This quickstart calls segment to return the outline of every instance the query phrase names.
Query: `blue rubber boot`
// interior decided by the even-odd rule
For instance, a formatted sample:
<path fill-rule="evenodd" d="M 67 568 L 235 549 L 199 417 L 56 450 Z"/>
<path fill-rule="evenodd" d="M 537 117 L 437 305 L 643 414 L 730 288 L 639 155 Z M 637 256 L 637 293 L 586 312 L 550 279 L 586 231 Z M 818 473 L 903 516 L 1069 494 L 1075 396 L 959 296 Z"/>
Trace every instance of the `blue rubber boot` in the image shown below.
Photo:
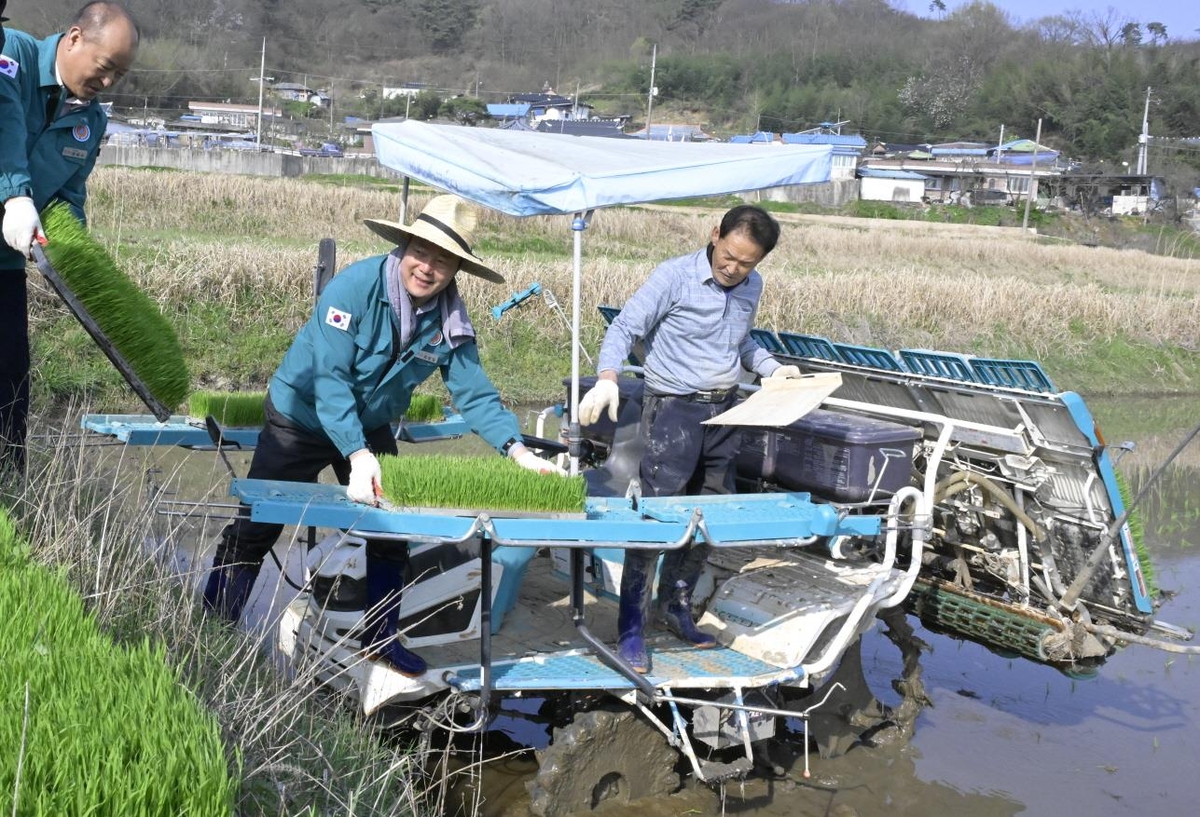
<path fill-rule="evenodd" d="M 669 551 L 665 556 L 660 577 L 658 600 L 658 615 L 667 628 L 681 640 L 696 648 L 707 649 L 716 646 L 716 638 L 702 631 L 696 626 L 691 609 L 691 597 L 707 556 L 709 545 L 694 545 L 686 550 Z"/>
<path fill-rule="evenodd" d="M 657 553 L 637 550 L 626 550 L 622 572 L 618 616 L 618 655 L 636 671 L 645 675 L 650 671 L 651 663 L 645 647 L 644 634 L 650 599 L 649 576 L 651 567 L 657 559 Z"/>
<path fill-rule="evenodd" d="M 218 552 L 208 576 L 203 595 L 203 608 L 207 613 L 218 615 L 234 625 L 239 621 L 243 609 L 252 591 L 262 564 L 228 561 Z"/>
<path fill-rule="evenodd" d="M 404 560 L 382 555 L 380 547 L 369 541 L 367 551 L 367 605 L 361 639 L 362 648 L 371 658 L 385 660 L 400 674 L 413 679 L 427 672 L 427 664 L 422 658 L 401 645 L 398 633 L 399 607 L 404 580 Z M 387 547 L 404 547 L 390 542 Z"/>

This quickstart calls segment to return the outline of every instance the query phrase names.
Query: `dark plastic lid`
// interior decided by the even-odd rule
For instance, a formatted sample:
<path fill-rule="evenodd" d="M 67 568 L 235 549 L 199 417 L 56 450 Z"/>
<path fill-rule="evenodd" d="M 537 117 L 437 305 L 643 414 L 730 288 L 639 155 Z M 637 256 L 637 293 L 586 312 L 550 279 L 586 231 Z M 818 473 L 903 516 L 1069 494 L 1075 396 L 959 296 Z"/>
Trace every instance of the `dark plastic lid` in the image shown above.
<path fill-rule="evenodd" d="M 880 419 L 851 415 L 820 409 L 815 409 L 789 426 L 789 430 L 798 431 L 825 438 L 856 444 L 896 443 L 916 440 L 922 436 L 922 431 L 916 428 Z"/>

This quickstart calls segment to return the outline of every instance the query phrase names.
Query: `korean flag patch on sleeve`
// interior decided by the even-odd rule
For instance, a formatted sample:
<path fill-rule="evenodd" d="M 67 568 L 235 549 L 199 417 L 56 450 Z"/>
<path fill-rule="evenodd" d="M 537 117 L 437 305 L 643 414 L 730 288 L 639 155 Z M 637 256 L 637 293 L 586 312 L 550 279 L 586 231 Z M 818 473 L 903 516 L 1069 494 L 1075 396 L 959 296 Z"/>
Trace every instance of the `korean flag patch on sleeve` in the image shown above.
<path fill-rule="evenodd" d="M 0 54 L 0 74 L 12 78 L 16 78 L 19 68 L 19 63 L 11 58 Z"/>
<path fill-rule="evenodd" d="M 352 316 L 350 313 L 342 311 L 334 307 L 329 307 L 325 319 L 325 323 L 343 331 L 347 331 Z"/>

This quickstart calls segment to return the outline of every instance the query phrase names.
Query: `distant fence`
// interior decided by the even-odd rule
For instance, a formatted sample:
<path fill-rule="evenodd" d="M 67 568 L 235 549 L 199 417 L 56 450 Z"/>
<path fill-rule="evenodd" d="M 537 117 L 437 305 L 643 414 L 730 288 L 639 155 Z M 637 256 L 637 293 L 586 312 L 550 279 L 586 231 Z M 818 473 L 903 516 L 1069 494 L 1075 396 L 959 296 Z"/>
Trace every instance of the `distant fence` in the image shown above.
<path fill-rule="evenodd" d="M 98 164 L 137 167 L 160 167 L 180 170 L 228 174 L 285 177 L 296 177 L 312 174 L 339 174 L 389 178 L 396 177 L 395 173 L 381 166 L 373 155 L 338 157 L 310 157 L 279 153 L 220 149 L 167 148 L 143 146 L 105 146 L 100 153 Z"/>

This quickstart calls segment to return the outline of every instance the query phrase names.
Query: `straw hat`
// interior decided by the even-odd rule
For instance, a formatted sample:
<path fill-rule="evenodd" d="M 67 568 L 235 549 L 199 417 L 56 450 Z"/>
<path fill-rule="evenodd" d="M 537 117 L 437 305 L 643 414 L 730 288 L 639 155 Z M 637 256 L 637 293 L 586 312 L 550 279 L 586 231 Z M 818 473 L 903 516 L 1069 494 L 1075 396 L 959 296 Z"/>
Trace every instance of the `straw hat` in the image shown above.
<path fill-rule="evenodd" d="M 471 245 L 477 222 L 474 207 L 456 195 L 439 195 L 431 198 L 421 213 L 408 227 L 400 223 L 367 218 L 364 222 L 374 233 L 397 245 L 405 243 L 411 238 L 419 238 L 453 254 L 461 259 L 460 269 L 494 283 L 504 283 L 504 277 L 483 264 L 480 258 L 473 253 Z"/>

